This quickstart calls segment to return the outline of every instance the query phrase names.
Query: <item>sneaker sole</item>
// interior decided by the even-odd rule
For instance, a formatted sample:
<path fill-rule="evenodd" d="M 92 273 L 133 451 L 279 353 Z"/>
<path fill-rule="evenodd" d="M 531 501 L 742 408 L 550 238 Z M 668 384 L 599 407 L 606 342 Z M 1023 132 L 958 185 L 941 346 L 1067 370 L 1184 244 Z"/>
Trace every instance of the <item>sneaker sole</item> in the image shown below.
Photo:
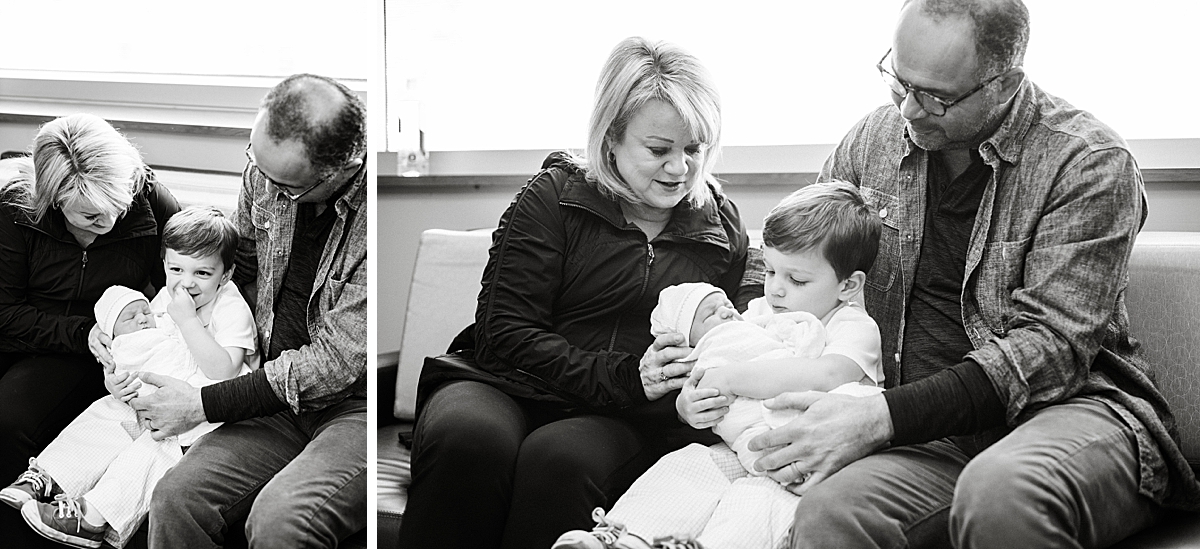
<path fill-rule="evenodd" d="M 89 549 L 97 549 L 101 547 L 102 542 L 76 537 L 48 527 L 41 521 L 41 517 L 38 514 L 36 505 L 26 505 L 21 508 L 21 515 L 29 526 L 42 536 L 57 542 L 70 546 Z"/>
<path fill-rule="evenodd" d="M 25 502 L 33 500 L 27 493 L 19 490 L 9 491 L 0 490 L 0 501 L 15 509 L 20 510 Z"/>

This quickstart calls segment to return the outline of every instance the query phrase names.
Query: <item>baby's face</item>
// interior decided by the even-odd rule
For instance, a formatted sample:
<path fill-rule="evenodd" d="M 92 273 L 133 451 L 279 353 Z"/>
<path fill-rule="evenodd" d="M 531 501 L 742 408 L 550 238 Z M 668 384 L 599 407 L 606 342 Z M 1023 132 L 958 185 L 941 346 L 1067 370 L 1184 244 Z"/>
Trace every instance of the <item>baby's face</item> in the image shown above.
<path fill-rule="evenodd" d="M 150 309 L 149 303 L 144 300 L 137 300 L 125 306 L 120 313 L 113 327 L 113 337 L 135 332 L 144 329 L 157 327 L 155 321 Z"/>
<path fill-rule="evenodd" d="M 707 333 L 716 326 L 729 322 L 742 320 L 731 301 L 722 293 L 714 292 L 704 298 L 699 305 L 692 323 L 689 335 L 689 341 L 693 346 Z"/>

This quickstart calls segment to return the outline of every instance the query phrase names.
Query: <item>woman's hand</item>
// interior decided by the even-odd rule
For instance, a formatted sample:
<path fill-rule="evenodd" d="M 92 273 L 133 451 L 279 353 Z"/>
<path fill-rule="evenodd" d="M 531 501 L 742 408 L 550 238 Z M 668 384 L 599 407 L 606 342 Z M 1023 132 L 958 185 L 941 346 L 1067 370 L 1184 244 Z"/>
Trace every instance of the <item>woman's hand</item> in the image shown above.
<path fill-rule="evenodd" d="M 705 375 L 706 370 L 700 370 L 686 380 L 680 394 L 676 400 L 676 409 L 681 419 L 695 429 L 710 428 L 716 425 L 729 410 L 728 406 L 733 397 L 721 395 L 718 389 L 710 387 L 698 388 L 698 384 Z"/>
<path fill-rule="evenodd" d="M 658 336 L 642 357 L 639 367 L 642 384 L 648 400 L 653 401 L 683 386 L 694 363 L 681 363 L 676 361 L 687 357 L 691 348 L 682 346 L 684 339 L 682 335 L 677 333 L 669 333 Z"/>
<path fill-rule="evenodd" d="M 91 329 L 88 336 L 88 346 L 90 351 L 101 365 L 103 365 L 107 373 L 115 369 L 115 363 L 112 358 L 110 353 L 111 343 L 111 338 L 102 332 L 98 324 L 95 324 Z"/>

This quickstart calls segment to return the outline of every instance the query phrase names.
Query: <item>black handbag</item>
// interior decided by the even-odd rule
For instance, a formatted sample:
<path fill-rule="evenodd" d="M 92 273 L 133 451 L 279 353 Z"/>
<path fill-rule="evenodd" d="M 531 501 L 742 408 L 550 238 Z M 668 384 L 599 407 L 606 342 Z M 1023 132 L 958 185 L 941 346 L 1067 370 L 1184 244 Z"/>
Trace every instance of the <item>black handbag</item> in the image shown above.
<path fill-rule="evenodd" d="M 476 364 L 472 324 L 456 336 L 445 354 L 425 358 L 419 375 L 416 399 L 416 414 L 418 418 L 426 401 L 440 386 L 451 381 L 466 380 L 481 382 L 492 386 L 513 397 L 558 405 L 568 410 L 577 407 L 568 401 L 550 392 L 548 388 L 538 389 L 531 379 L 528 383 L 500 376 L 481 368 Z"/>

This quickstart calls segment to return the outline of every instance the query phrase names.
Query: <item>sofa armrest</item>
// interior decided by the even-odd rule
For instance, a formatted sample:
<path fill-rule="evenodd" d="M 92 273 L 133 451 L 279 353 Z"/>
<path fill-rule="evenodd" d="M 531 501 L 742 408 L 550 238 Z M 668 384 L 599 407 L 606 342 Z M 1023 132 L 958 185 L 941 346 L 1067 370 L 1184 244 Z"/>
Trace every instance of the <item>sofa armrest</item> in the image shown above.
<path fill-rule="evenodd" d="M 394 402 L 395 396 L 396 381 L 398 373 L 398 352 L 382 353 L 377 358 L 377 403 L 384 403 Z M 398 421 L 395 417 L 392 409 L 385 405 L 377 406 L 377 418 L 379 427 L 387 426 Z"/>

